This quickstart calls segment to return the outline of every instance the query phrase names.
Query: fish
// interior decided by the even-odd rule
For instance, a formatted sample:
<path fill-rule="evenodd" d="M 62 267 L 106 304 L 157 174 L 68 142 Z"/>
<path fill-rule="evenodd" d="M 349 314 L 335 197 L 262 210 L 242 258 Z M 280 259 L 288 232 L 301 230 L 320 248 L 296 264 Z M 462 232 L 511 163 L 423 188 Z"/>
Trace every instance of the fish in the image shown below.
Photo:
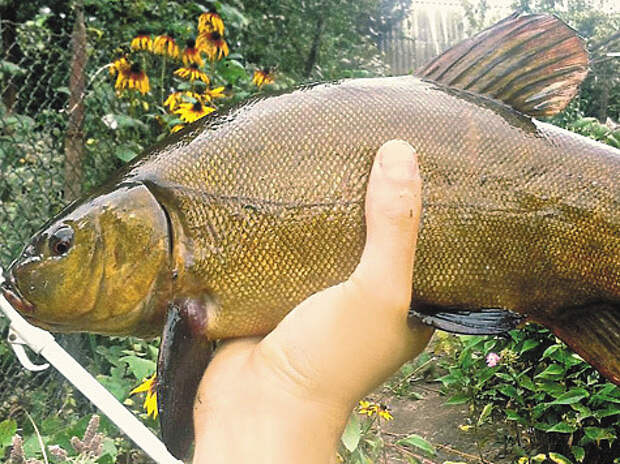
<path fill-rule="evenodd" d="M 256 98 L 192 125 L 149 151 L 101 188 L 69 206 L 37 232 L 7 272 L 3 294 L 31 323 L 58 332 L 85 331 L 111 335 L 162 336 L 158 365 L 158 403 L 164 442 L 176 457 L 184 456 L 192 441 L 192 407 L 198 383 L 212 355 L 215 340 L 267 334 L 307 296 L 346 279 L 358 263 L 365 242 L 364 199 L 369 172 L 377 149 L 389 139 L 404 139 L 417 149 L 423 184 L 423 212 L 416 257 L 410 317 L 454 333 L 498 335 L 527 320 L 542 323 L 615 384 L 620 382 L 620 151 L 535 119 L 559 113 L 575 95 L 588 70 L 588 55 L 578 34 L 553 15 L 516 13 L 475 36 L 451 48 L 412 75 L 349 80 L 309 85 L 284 93 Z"/>

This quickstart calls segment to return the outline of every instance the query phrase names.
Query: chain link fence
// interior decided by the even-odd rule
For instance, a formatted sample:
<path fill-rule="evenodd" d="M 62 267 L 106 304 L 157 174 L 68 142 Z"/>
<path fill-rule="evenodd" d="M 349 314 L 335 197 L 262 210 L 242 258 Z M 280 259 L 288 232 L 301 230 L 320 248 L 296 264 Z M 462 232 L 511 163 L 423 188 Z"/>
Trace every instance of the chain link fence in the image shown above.
<path fill-rule="evenodd" d="M 6 269 L 30 237 L 67 204 L 100 183 L 122 165 L 119 149 L 126 150 L 129 145 L 136 152 L 153 142 L 160 129 L 144 125 L 139 127 L 123 119 L 127 103 L 116 94 L 108 69 L 115 53 L 109 46 L 102 46 L 98 31 L 86 29 L 82 13 L 76 11 L 74 31 L 54 32 L 33 21 L 18 23 L 0 19 L 0 265 Z M 5 318 L 0 318 L 0 422 L 6 418 L 17 419 L 20 424 L 28 424 L 27 413 L 34 417 L 60 417 L 73 414 L 82 416 L 94 411 L 93 406 L 72 388 L 53 368 L 37 373 L 26 371 L 11 352 L 6 340 L 8 325 Z M 79 359 L 97 337 L 92 335 L 74 335 L 56 337 Z"/>

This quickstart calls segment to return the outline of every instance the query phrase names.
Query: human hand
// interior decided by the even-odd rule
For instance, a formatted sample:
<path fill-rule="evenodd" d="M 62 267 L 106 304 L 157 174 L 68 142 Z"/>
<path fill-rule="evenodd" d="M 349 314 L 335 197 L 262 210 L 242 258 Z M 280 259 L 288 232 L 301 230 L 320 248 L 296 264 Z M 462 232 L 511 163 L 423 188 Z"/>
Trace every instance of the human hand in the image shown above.
<path fill-rule="evenodd" d="M 421 209 L 421 181 L 414 149 L 404 141 L 390 141 L 382 146 L 375 160 L 368 183 L 366 202 L 367 239 L 360 263 L 347 281 L 313 295 L 300 304 L 266 337 L 229 340 L 220 345 L 201 382 L 194 407 L 196 444 L 194 462 L 223 463 L 335 463 L 339 440 L 351 411 L 359 399 L 380 384 L 404 363 L 421 352 L 432 334 L 432 329 L 419 323 L 407 323 L 407 314 L 411 298 L 413 266 Z"/>

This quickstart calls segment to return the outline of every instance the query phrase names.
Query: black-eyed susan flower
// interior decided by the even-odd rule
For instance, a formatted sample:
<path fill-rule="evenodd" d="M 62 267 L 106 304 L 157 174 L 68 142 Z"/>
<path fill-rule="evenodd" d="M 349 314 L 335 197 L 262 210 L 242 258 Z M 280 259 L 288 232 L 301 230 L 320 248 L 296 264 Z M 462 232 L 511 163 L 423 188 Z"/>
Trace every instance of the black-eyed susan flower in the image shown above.
<path fill-rule="evenodd" d="M 127 72 L 131 65 L 128 60 L 126 56 L 123 56 L 113 61 L 109 69 L 110 75 L 113 76 L 120 72 Z"/>
<path fill-rule="evenodd" d="M 204 62 L 201 55 L 202 51 L 197 48 L 195 39 L 188 39 L 187 42 L 186 47 L 183 52 L 182 56 L 183 64 L 188 65 L 194 63 L 200 66 L 204 65 Z"/>
<path fill-rule="evenodd" d="M 208 84 L 210 82 L 209 78 L 205 72 L 200 69 L 196 63 L 193 63 L 188 66 L 182 67 L 174 71 L 174 75 L 176 75 L 182 78 L 192 81 L 199 79 Z"/>
<path fill-rule="evenodd" d="M 393 416 L 391 415 L 389 407 L 383 404 L 379 404 L 377 410 L 377 415 L 387 421 L 392 420 Z"/>
<path fill-rule="evenodd" d="M 207 89 L 204 93 L 204 97 L 206 101 L 211 101 L 212 99 L 219 98 L 223 98 L 227 96 L 224 94 L 225 88 L 224 86 L 220 86 L 212 89 Z"/>
<path fill-rule="evenodd" d="M 175 59 L 179 58 L 180 54 L 179 48 L 175 41 L 174 37 L 172 33 L 165 33 L 167 34 L 160 35 L 155 38 L 153 42 L 153 51 L 158 54 L 167 56 Z"/>
<path fill-rule="evenodd" d="M 152 51 L 153 43 L 151 36 L 147 32 L 143 31 L 139 31 L 136 37 L 133 38 L 130 45 L 132 50 L 141 50 Z"/>
<path fill-rule="evenodd" d="M 180 119 L 188 123 L 193 122 L 209 114 L 216 109 L 209 106 L 205 106 L 201 101 L 197 101 L 193 103 L 183 103 L 179 104 L 178 109 L 174 113 L 179 115 Z"/>
<path fill-rule="evenodd" d="M 170 129 L 170 133 L 175 133 L 181 130 L 185 127 L 183 124 L 177 124 Z"/>
<path fill-rule="evenodd" d="M 228 56 L 229 52 L 228 46 L 222 35 L 219 31 L 213 30 L 215 31 L 209 31 L 201 32 L 198 37 L 196 43 L 198 48 L 203 51 L 213 61 L 216 59 L 220 59 L 224 56 Z"/>
<path fill-rule="evenodd" d="M 169 111 L 173 112 L 177 108 L 180 103 L 188 102 L 193 103 L 196 101 L 206 102 L 211 100 L 206 99 L 205 96 L 192 91 L 177 91 L 170 94 L 164 102 L 164 106 L 168 107 Z"/>
<path fill-rule="evenodd" d="M 359 400 L 359 408 L 358 410 L 359 414 L 364 415 L 371 416 L 378 412 L 378 405 L 375 403 L 363 400 Z"/>
<path fill-rule="evenodd" d="M 252 81 L 257 87 L 261 88 L 262 86 L 270 84 L 274 82 L 274 76 L 272 68 L 264 68 L 255 70 L 253 76 Z"/>
<path fill-rule="evenodd" d="M 143 408 L 147 411 L 147 417 L 152 415 L 154 419 L 158 417 L 157 400 L 157 379 L 155 374 L 149 378 L 144 380 L 144 382 L 130 392 L 130 396 L 137 393 L 145 392 L 146 394 L 145 399 L 143 404 Z"/>
<path fill-rule="evenodd" d="M 174 111 L 178 105 L 182 100 L 182 93 L 183 92 L 177 91 L 170 94 L 163 103 L 165 107 L 167 107 L 170 112 Z"/>
<path fill-rule="evenodd" d="M 115 86 L 116 89 L 121 90 L 127 88 L 137 90 L 144 95 L 150 91 L 150 86 L 148 76 L 139 63 L 132 63 L 129 67 L 119 71 Z"/>
<path fill-rule="evenodd" d="M 204 32 L 217 31 L 220 35 L 224 35 L 224 24 L 222 18 L 215 10 L 211 9 L 208 12 L 201 14 L 198 20 L 198 26 L 199 32 Z"/>

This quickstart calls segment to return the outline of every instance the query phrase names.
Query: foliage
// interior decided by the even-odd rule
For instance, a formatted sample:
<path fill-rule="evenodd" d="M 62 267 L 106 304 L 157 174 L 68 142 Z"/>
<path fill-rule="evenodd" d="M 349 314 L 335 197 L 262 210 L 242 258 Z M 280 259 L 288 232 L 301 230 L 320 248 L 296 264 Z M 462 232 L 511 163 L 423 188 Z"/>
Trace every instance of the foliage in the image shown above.
<path fill-rule="evenodd" d="M 531 324 L 519 330 L 510 331 L 508 338 L 494 338 L 475 336 L 467 336 L 459 338 L 461 346 L 457 353 L 443 362 L 448 373 L 439 379 L 450 394 L 447 404 L 470 404 L 471 418 L 469 426 L 478 442 L 484 438 L 475 434 L 480 426 L 491 420 L 507 424 L 499 430 L 520 454 L 533 456 L 540 453 L 558 453 L 579 462 L 596 463 L 610 463 L 620 424 L 620 389 L 602 378 L 598 372 L 542 327 Z M 499 361 L 495 366 L 487 356 L 491 353 L 499 354 Z M 526 435 L 532 439 L 531 448 L 528 452 L 523 445 Z"/>

